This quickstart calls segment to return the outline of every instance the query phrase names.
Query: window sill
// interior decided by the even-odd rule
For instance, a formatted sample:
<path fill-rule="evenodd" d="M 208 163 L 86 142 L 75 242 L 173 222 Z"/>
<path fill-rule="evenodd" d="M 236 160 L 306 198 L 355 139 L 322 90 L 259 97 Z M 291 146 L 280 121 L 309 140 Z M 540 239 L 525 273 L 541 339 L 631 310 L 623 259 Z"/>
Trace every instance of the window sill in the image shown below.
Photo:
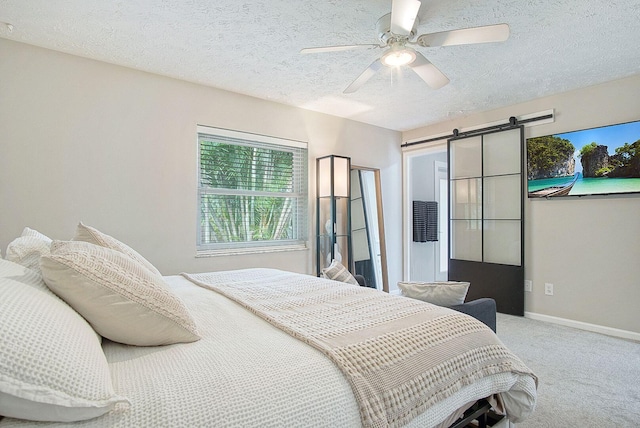
<path fill-rule="evenodd" d="M 295 245 L 272 246 L 262 247 L 229 248 L 212 250 L 198 250 L 195 257 L 198 258 L 213 257 L 252 254 L 259 254 L 294 251 L 305 251 L 309 249 L 305 244 L 297 244 Z"/>

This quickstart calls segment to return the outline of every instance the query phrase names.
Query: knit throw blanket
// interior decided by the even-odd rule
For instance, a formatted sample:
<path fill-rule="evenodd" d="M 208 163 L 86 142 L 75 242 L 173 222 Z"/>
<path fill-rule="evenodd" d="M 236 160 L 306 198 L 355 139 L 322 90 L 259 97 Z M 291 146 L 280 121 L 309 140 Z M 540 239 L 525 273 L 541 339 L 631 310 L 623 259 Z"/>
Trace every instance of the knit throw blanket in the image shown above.
<path fill-rule="evenodd" d="M 375 290 L 304 275 L 270 269 L 248 269 L 244 270 L 182 275 L 196 284 L 220 293 L 286 332 L 323 352 L 340 368 L 350 383 L 359 406 L 363 427 L 400 427 L 430 407 L 483 377 L 502 372 L 510 372 L 533 376 L 528 368 L 504 346 L 490 329 L 475 319 L 451 310 L 404 297 L 391 295 Z"/>

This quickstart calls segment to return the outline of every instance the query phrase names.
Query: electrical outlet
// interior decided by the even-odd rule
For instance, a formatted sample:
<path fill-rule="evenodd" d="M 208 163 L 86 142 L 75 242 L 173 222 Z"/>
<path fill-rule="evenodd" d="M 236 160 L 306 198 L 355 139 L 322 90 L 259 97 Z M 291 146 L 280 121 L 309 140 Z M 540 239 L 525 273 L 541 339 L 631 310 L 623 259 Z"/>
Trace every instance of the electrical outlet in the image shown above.
<path fill-rule="evenodd" d="M 551 283 L 545 283 L 545 295 L 553 295 L 554 293 L 554 285 Z"/>
<path fill-rule="evenodd" d="M 527 292 L 532 292 L 532 281 L 530 280 L 524 280 L 524 291 Z"/>

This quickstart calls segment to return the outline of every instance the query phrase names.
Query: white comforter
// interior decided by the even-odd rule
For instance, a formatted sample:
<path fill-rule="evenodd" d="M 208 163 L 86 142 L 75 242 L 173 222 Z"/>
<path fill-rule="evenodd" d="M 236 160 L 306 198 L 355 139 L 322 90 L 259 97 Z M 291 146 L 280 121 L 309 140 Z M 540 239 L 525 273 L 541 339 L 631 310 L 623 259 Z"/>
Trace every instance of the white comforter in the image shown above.
<path fill-rule="evenodd" d="M 350 385 L 340 371 L 324 354 L 281 331 L 222 295 L 193 284 L 181 276 L 164 277 L 175 292 L 185 302 L 196 322 L 203 339 L 193 343 L 156 347 L 135 347 L 104 341 L 103 346 L 111 370 L 115 392 L 130 399 L 132 406 L 127 410 L 119 409 L 95 419 L 71 424 L 40 424 L 8 419 L 0 421 L 0 427 L 38 425 L 89 427 L 360 427 L 360 415 Z M 409 426 L 435 426 L 447 419 L 455 410 L 495 391 L 527 391 L 529 394 L 511 394 L 512 406 L 530 407 L 532 403 L 517 402 L 536 392 L 533 381 L 510 374 L 503 374 L 490 377 L 465 388 L 458 394 L 431 408 L 414 420 Z"/>

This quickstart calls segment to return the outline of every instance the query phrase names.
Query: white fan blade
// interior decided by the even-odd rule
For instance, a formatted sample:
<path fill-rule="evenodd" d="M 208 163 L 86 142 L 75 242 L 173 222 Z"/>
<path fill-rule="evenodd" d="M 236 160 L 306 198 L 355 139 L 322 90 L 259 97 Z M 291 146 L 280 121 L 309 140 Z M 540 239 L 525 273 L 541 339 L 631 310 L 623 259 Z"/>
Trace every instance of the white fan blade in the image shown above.
<path fill-rule="evenodd" d="M 375 48 L 380 46 L 376 44 L 359 44 L 355 45 L 345 45 L 331 46 L 321 47 L 307 48 L 301 49 L 300 53 L 303 54 L 315 53 L 328 52 L 334 52 L 366 48 L 370 49 Z"/>
<path fill-rule="evenodd" d="M 391 21 L 390 30 L 393 34 L 400 35 L 409 35 L 413 28 L 421 3 L 419 0 L 393 0 L 392 4 Z"/>
<path fill-rule="evenodd" d="M 449 79 L 436 67 L 421 54 L 416 51 L 416 59 L 409 65 L 416 73 L 423 80 L 433 89 L 438 89 L 449 83 Z"/>
<path fill-rule="evenodd" d="M 471 44 L 495 42 L 500 42 L 508 39 L 510 30 L 508 24 L 498 24 L 494 25 L 448 31 L 421 35 L 417 38 L 417 44 L 424 47 L 432 47 Z"/>
<path fill-rule="evenodd" d="M 377 59 L 357 78 L 342 92 L 345 93 L 352 93 L 356 91 L 374 75 L 382 66 L 380 59 Z"/>

